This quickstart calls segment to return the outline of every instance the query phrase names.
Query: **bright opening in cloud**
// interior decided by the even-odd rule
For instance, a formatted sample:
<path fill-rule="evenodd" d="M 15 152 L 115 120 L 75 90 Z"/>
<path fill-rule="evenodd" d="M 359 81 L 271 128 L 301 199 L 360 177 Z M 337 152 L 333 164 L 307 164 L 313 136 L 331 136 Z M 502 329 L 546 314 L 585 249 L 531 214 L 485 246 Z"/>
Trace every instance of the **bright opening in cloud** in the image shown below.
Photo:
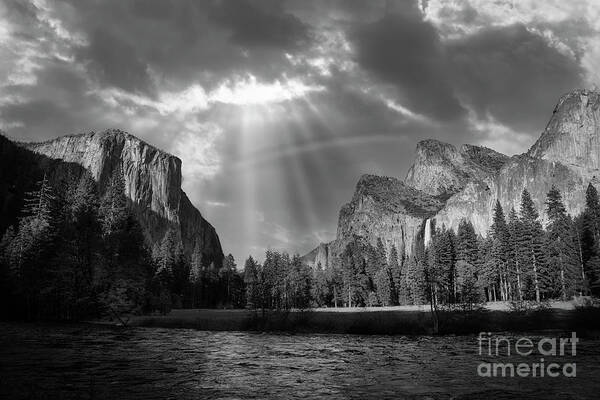
<path fill-rule="evenodd" d="M 228 79 L 215 90 L 210 93 L 210 101 L 238 105 L 261 105 L 291 100 L 300 97 L 302 97 L 311 92 L 324 90 L 324 87 L 315 85 L 308 85 L 296 79 L 290 79 L 283 82 L 277 80 L 271 83 L 259 83 L 254 75 L 249 75 L 245 78 L 233 81 Z"/>
<path fill-rule="evenodd" d="M 219 171 L 221 161 L 216 146 L 223 133 L 221 128 L 212 123 L 187 122 L 184 126 L 185 131 L 178 135 L 171 151 L 179 157 L 182 161 L 183 175 L 191 178 L 194 180 L 199 180 L 212 177 Z"/>

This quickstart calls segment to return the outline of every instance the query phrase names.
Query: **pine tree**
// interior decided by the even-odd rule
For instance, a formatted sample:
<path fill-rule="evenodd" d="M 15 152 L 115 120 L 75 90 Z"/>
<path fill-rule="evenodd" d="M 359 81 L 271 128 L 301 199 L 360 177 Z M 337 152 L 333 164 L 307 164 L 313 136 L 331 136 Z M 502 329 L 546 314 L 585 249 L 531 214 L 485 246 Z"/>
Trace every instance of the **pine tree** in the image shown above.
<path fill-rule="evenodd" d="M 299 255 L 294 255 L 290 262 L 290 267 L 288 272 L 289 290 L 289 302 L 291 307 L 298 309 L 305 309 L 309 308 L 311 303 L 312 277 L 312 272 L 309 266 L 303 263 Z"/>
<path fill-rule="evenodd" d="M 204 268 L 203 263 L 202 265 L 203 256 L 200 245 L 197 242 L 193 250 L 191 258 L 190 267 L 189 281 L 195 283 L 200 282 L 202 269 Z M 157 252 L 155 257 L 158 258 L 159 252 Z"/>
<path fill-rule="evenodd" d="M 426 251 L 424 243 L 424 236 L 425 224 L 423 224 L 422 229 L 415 238 L 413 245 L 413 251 L 407 262 L 405 279 L 403 279 L 403 286 L 402 293 L 404 293 L 405 301 L 402 303 L 420 305 L 426 303 L 426 292 L 427 288 L 426 275 L 426 263 L 427 265 Z"/>
<path fill-rule="evenodd" d="M 513 287 L 513 300 L 524 301 L 523 289 L 523 285 L 526 275 L 523 271 L 523 264 L 521 264 L 519 256 L 520 252 L 520 246 L 519 241 L 522 236 L 522 225 L 514 208 L 511 208 L 508 219 L 509 241 L 507 259 L 507 267 L 512 287 Z"/>
<path fill-rule="evenodd" d="M 531 265 L 532 286 L 535 296 L 535 300 L 539 302 L 541 300 L 540 273 L 545 267 L 545 262 L 543 248 L 543 230 L 541 224 L 538 220 L 539 215 L 528 191 L 525 188 L 522 193 L 521 201 L 520 216 L 522 224 L 522 233 L 519 239 L 520 251 L 520 258 L 522 261 L 522 265 Z"/>
<path fill-rule="evenodd" d="M 332 292 L 330 285 L 328 281 L 326 272 L 324 271 L 320 262 L 313 268 L 313 285 L 311 289 L 311 296 L 314 303 L 317 307 L 321 307 L 328 306 L 332 303 L 333 299 Z"/>
<path fill-rule="evenodd" d="M 584 267 L 585 280 L 589 286 L 593 294 L 600 293 L 600 202 L 598 198 L 598 193 L 595 187 L 590 183 L 586 192 L 586 206 L 582 214 L 578 219 L 580 252 Z"/>
<path fill-rule="evenodd" d="M 589 183 L 586 192 L 586 218 L 588 218 L 591 230 L 593 231 L 594 239 L 597 243 L 600 238 L 600 202 L 597 190 L 591 183 Z"/>
<path fill-rule="evenodd" d="M 545 273 L 541 274 L 543 278 L 542 290 L 551 295 L 557 294 L 564 300 L 574 295 L 583 291 L 583 281 L 581 273 L 576 241 L 575 240 L 572 229 L 573 224 L 571 218 L 567 215 L 560 192 L 554 187 L 547 193 L 546 208 L 546 212 L 548 216 L 549 222 L 547 229 L 547 244 L 548 260 Z"/>
<path fill-rule="evenodd" d="M 203 276 L 202 271 L 203 267 L 201 263 L 202 261 L 202 254 L 200 245 L 197 242 L 193 250 L 190 262 L 190 270 L 188 279 L 190 288 L 190 301 L 193 308 L 198 308 L 203 306 L 201 301 L 202 297 L 202 280 Z M 156 251 L 153 257 L 157 259 L 160 252 Z"/>
<path fill-rule="evenodd" d="M 265 260 L 261 271 L 262 273 L 261 279 L 263 292 L 262 295 L 263 301 L 262 299 L 263 308 L 272 309 L 281 308 L 282 304 L 281 288 L 283 280 L 280 276 L 285 274 L 281 260 L 281 254 L 271 250 L 267 250 L 265 254 Z"/>
<path fill-rule="evenodd" d="M 13 265 L 13 261 L 11 251 L 16 234 L 15 230 L 13 226 L 9 226 L 0 241 L 0 318 L 9 318 L 19 311 L 18 308 L 13 306 L 18 296 L 15 292 L 17 282 L 15 272 L 11 267 Z"/>
<path fill-rule="evenodd" d="M 101 304 L 106 311 L 116 318 L 121 318 L 121 315 L 133 312 L 138 312 L 142 307 L 146 298 L 146 289 L 150 283 L 151 275 L 150 269 L 152 264 L 149 251 L 146 247 L 143 232 L 139 223 L 128 206 L 125 194 L 125 185 L 121 170 L 117 169 L 112 175 L 100 201 L 99 216 L 103 242 L 103 261 L 98 270 L 96 284 Z"/>
<path fill-rule="evenodd" d="M 397 251 L 396 246 L 393 245 L 391 249 L 389 258 L 388 263 L 388 268 L 390 276 L 390 288 L 392 300 L 392 305 L 396 305 L 400 304 L 401 300 L 401 292 L 403 276 L 402 270 Z"/>
<path fill-rule="evenodd" d="M 262 308 L 261 295 L 261 290 L 259 278 L 260 275 L 259 270 L 259 266 L 253 258 L 249 256 L 245 263 L 244 268 L 244 282 L 246 286 L 246 307 L 251 309 L 256 308 Z"/>
<path fill-rule="evenodd" d="M 219 278 L 221 282 L 221 286 L 224 296 L 225 304 L 231 305 L 232 301 L 232 288 L 234 277 L 236 273 L 236 264 L 233 255 L 230 254 L 224 258 L 223 266 L 219 270 Z"/>
<path fill-rule="evenodd" d="M 510 237 L 508 228 L 502 207 L 497 199 L 494 209 L 493 223 L 491 227 L 492 237 L 492 258 L 495 269 L 494 276 L 491 289 L 496 300 L 499 292 L 500 300 L 507 300 L 510 296 L 510 288 L 508 275 L 508 255 L 510 251 Z"/>
<path fill-rule="evenodd" d="M 54 309 L 52 313 L 59 319 L 77 319 L 83 316 L 95 313 L 97 300 L 94 285 L 95 272 L 101 261 L 101 244 L 102 240 L 98 218 L 98 210 L 99 198 L 95 182 L 89 173 L 84 173 L 81 177 L 69 176 L 59 183 L 62 187 L 57 198 L 62 205 L 58 207 L 57 222 L 58 235 L 54 245 L 53 255 L 48 266 L 49 280 L 46 292 L 48 296 L 47 304 L 52 304 Z"/>
<path fill-rule="evenodd" d="M 102 232 L 105 237 L 109 236 L 114 232 L 122 230 L 124 228 L 128 214 L 127 201 L 125 194 L 125 184 L 121 169 L 117 169 L 112 175 L 109 181 L 103 197 L 102 197 L 99 210 L 102 227 Z"/>
<path fill-rule="evenodd" d="M 383 266 L 375 275 L 375 283 L 377 298 L 377 303 L 383 306 L 389 306 L 393 304 L 393 294 L 391 284 L 391 275 L 388 270 L 387 266 Z"/>
<path fill-rule="evenodd" d="M 478 240 L 473 225 L 469 220 L 463 219 L 459 224 L 456 241 L 457 241 L 456 249 L 457 255 L 456 271 L 457 281 L 457 286 L 461 302 L 470 304 L 479 302 L 481 298 L 478 281 L 479 269 L 479 257 Z"/>
<path fill-rule="evenodd" d="M 348 307 L 355 306 L 364 306 L 369 304 L 369 295 L 372 291 L 372 282 L 367 273 L 368 268 L 368 261 L 366 257 L 373 251 L 369 244 L 364 244 L 360 238 L 355 237 L 348 244 L 342 256 L 342 269 L 345 299 L 347 300 Z"/>
<path fill-rule="evenodd" d="M 56 237 L 56 198 L 52 187 L 45 176 L 37 185 L 39 189 L 26 194 L 22 211 L 23 216 L 19 221 L 17 233 L 11 244 L 12 248 L 10 252 L 14 261 L 13 265 L 17 273 L 18 285 L 19 289 L 24 295 L 26 314 L 28 319 L 33 318 L 35 314 L 39 314 L 44 303 L 40 294 L 47 284 L 48 280 L 48 271 L 45 267 L 52 252 L 53 242 Z"/>
<path fill-rule="evenodd" d="M 428 268 L 427 270 L 433 292 L 429 294 L 434 297 L 435 301 L 451 303 L 455 302 L 455 263 L 456 259 L 454 245 L 454 232 L 443 227 L 438 229 L 432 239 L 428 253 Z"/>
<path fill-rule="evenodd" d="M 52 188 L 48 181 L 46 173 L 43 178 L 43 179 L 37 183 L 39 190 L 25 193 L 24 205 L 22 210 L 22 214 L 42 223 L 51 224 L 53 220 L 53 204 L 56 199 L 56 197 Z"/>

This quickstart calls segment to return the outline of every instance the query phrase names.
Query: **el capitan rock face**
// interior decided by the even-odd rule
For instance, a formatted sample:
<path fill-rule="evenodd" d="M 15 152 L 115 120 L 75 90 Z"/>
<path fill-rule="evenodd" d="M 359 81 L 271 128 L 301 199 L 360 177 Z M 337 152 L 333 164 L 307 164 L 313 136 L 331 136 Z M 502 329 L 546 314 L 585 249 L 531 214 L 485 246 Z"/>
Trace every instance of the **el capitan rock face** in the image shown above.
<path fill-rule="evenodd" d="M 397 179 L 368 176 L 360 179 L 352 202 L 342 207 L 338 224 L 337 239 L 330 243 L 321 245 L 318 258 L 311 253 L 304 259 L 315 266 L 317 258 L 322 266 L 331 265 L 353 235 L 361 235 L 375 245 L 379 236 L 389 251 L 391 244 L 410 255 L 416 233 L 424 227 L 427 220 L 436 219 L 436 225 L 456 229 L 462 218 L 471 220 L 477 232 L 485 236 L 491 224 L 493 206 L 497 198 L 507 213 L 514 207 L 518 212 L 522 190 L 526 188 L 530 192 L 544 223 L 545 219 L 544 204 L 547 193 L 554 184 L 561 192 L 568 212 L 574 215 L 581 212 L 585 203 L 585 189 L 590 182 L 596 186 L 600 181 L 600 93 L 586 90 L 576 90 L 561 97 L 546 128 L 533 146 L 526 153 L 510 157 L 484 147 L 463 144 L 460 150 L 449 144 L 433 140 L 424 140 L 417 145 L 415 160 L 403 183 Z M 427 203 L 426 212 L 413 212 Z"/>
<path fill-rule="evenodd" d="M 134 136 L 118 130 L 108 130 L 103 132 L 64 136 L 56 139 L 40 143 L 19 143 L 22 147 L 52 159 L 57 159 L 80 165 L 87 170 L 103 189 L 113 172 L 122 171 L 125 184 L 125 193 L 133 206 L 147 238 L 152 243 L 158 243 L 170 227 L 178 231 L 186 254 L 190 255 L 196 246 L 210 259 L 221 260 L 223 256 L 219 238 L 214 228 L 192 204 L 181 188 L 181 161 L 176 157 L 154 147 Z"/>

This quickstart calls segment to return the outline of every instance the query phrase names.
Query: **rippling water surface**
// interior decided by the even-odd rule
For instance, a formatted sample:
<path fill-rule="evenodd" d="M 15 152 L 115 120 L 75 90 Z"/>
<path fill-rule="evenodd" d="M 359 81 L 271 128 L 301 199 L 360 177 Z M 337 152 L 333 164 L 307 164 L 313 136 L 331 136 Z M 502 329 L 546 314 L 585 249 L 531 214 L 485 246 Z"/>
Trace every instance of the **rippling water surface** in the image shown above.
<path fill-rule="evenodd" d="M 492 359 L 479 356 L 477 336 L 417 337 L 304 334 L 296 335 L 137 328 L 122 330 L 93 326 L 40 326 L 17 324 L 1 324 L 0 329 L 0 398 L 107 398 L 260 399 L 350 398 L 447 399 L 455 398 L 474 399 L 533 398 L 552 399 L 596 399 L 600 397 L 600 340 L 580 340 L 575 357 L 561 357 L 559 362 L 577 362 L 577 378 L 483 378 L 477 376 L 477 364 Z M 518 359 L 502 357 L 501 361 L 535 362 L 535 358 Z"/>

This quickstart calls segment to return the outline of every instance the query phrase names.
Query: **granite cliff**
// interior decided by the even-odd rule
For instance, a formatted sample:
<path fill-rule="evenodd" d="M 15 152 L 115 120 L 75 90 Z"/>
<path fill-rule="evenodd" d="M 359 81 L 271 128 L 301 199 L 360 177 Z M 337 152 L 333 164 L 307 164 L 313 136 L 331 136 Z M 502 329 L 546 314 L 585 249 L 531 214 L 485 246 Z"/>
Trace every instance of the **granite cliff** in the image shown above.
<path fill-rule="evenodd" d="M 196 246 L 209 258 L 220 261 L 223 256 L 219 238 L 214 228 L 193 205 L 181 188 L 182 177 L 180 159 L 156 148 L 132 135 L 118 130 L 108 130 L 103 132 L 64 136 L 53 140 L 39 143 L 18 143 L 21 147 L 49 158 L 79 165 L 87 170 L 99 184 L 101 191 L 105 187 L 111 175 L 115 172 L 123 174 L 125 185 L 125 193 L 134 208 L 150 244 L 158 243 L 170 227 L 177 230 L 186 254 L 190 255 Z"/>
<path fill-rule="evenodd" d="M 461 219 L 465 218 L 472 221 L 478 233 L 485 236 L 491 224 L 493 203 L 498 199 L 507 213 L 513 207 L 518 211 L 522 189 L 528 188 L 541 216 L 545 218 L 544 203 L 547 192 L 554 185 L 561 191 L 568 212 L 574 215 L 582 211 L 587 183 L 600 184 L 600 93 L 587 90 L 576 90 L 561 97 L 545 129 L 537 141 L 526 153 L 510 157 L 484 147 L 463 144 L 459 150 L 452 145 L 434 140 L 423 140 L 417 146 L 415 160 L 403 182 L 397 179 L 365 175 L 360 179 L 351 202 L 343 206 L 340 212 L 336 240 L 319 246 L 304 258 L 311 265 L 330 266 L 339 255 L 353 235 L 360 235 L 374 244 L 380 237 L 388 249 L 393 245 L 409 254 L 416 235 L 430 221 L 435 219 L 436 224 L 456 229 Z"/>

